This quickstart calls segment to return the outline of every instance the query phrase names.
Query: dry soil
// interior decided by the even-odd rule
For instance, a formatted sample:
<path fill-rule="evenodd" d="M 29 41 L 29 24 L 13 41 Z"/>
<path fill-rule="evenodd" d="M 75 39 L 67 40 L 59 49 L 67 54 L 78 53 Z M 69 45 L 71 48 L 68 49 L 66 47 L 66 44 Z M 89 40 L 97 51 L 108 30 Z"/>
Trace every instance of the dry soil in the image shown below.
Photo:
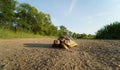
<path fill-rule="evenodd" d="M 51 47 L 54 39 L 48 38 L 26 38 L 22 39 L 0 39 L 0 70 L 115 70 L 120 69 L 119 64 L 120 66 L 120 40 L 83 40 L 75 40 L 78 44 L 78 46 L 73 48 L 67 49 L 69 50 L 64 49 L 56 48 Z"/>

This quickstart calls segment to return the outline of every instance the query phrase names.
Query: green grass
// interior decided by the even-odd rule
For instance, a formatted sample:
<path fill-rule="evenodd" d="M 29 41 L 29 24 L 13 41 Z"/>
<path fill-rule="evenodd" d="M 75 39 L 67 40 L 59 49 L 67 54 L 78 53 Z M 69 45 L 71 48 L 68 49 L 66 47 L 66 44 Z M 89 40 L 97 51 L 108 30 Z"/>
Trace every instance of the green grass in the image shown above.
<path fill-rule="evenodd" d="M 2 39 L 15 38 L 56 38 L 53 36 L 47 36 L 35 35 L 31 33 L 19 32 L 16 33 L 10 30 L 2 29 L 0 29 L 0 38 Z"/>

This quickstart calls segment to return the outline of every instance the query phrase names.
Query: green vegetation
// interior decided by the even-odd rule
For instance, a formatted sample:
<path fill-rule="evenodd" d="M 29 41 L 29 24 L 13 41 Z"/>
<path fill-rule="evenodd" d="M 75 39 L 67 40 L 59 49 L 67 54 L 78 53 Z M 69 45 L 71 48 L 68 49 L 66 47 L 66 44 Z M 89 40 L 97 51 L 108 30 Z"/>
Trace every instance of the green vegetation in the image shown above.
<path fill-rule="evenodd" d="M 66 32 L 67 33 L 71 36 L 78 39 L 83 38 L 90 38 L 90 34 L 89 36 L 85 34 L 77 34 L 70 31 L 65 27 L 66 26 L 61 25 L 58 30 L 58 27 L 52 24 L 50 15 L 40 11 L 40 12 L 34 7 L 28 4 L 24 3 L 21 4 L 19 3 L 15 0 L 0 0 L 0 38 L 23 38 L 28 37 L 26 38 L 32 37 L 50 36 L 49 37 L 53 36 L 51 37 L 55 36 L 53 37 L 59 36 Z"/>
<path fill-rule="evenodd" d="M 21 4 L 19 4 L 14 0 L 1 0 L 0 3 L 0 4 L 2 8 L 0 10 L 0 16 L 1 14 L 0 21 L 0 25 L 2 28 L 9 29 L 15 32 L 27 32 L 25 33 L 30 32 L 36 34 L 44 35 L 53 36 L 51 35 L 55 36 L 58 35 L 57 31 L 58 31 L 57 27 L 52 24 L 51 19 L 49 14 L 46 14 L 42 12 L 38 12 L 38 10 L 34 7 L 30 6 L 30 5 L 25 3 Z"/>
<path fill-rule="evenodd" d="M 32 34 L 42 36 L 58 36 L 62 34 L 67 31 L 68 31 L 66 27 L 62 25 L 61 25 L 59 30 L 58 31 L 58 27 L 53 25 L 51 21 L 51 18 L 49 14 L 44 13 L 40 11 L 40 12 L 34 7 L 31 6 L 31 5 L 24 3 L 21 4 L 17 2 L 14 0 L 0 0 L 0 26 L 1 30 L 0 31 L 1 31 L 0 35 L 1 33 L 0 37 L 1 37 L 5 36 L 4 37 L 8 36 L 12 37 L 13 36 L 16 37 L 16 34 L 20 35 L 17 33 L 21 33 L 23 34 L 19 37 L 26 35 L 26 33 L 29 37 Z M 15 33 L 15 36 L 14 35 Z"/>
<path fill-rule="evenodd" d="M 102 29 L 98 30 L 98 32 L 96 34 L 96 38 L 99 39 L 120 39 L 120 22 L 115 22 L 109 25 L 104 26 Z"/>
<path fill-rule="evenodd" d="M 24 3 L 21 4 L 19 3 L 15 0 L 0 0 L 0 38 L 15 38 L 36 37 L 47 36 L 51 37 L 52 36 L 56 37 L 61 35 L 66 32 L 67 33 L 74 38 L 79 39 L 90 39 L 94 38 L 99 39 L 120 39 L 120 22 L 115 22 L 112 24 L 105 26 L 96 33 L 96 37 L 95 35 L 87 34 L 89 35 L 85 34 L 82 34 L 76 33 L 69 31 L 66 27 L 62 25 L 61 25 L 58 30 L 58 27 L 54 25 L 53 24 L 51 20 L 51 16 L 50 15 L 43 12 L 39 11 L 34 7 L 28 4 Z"/>
<path fill-rule="evenodd" d="M 31 33 L 19 32 L 16 33 L 11 30 L 4 29 L 0 29 L 0 38 L 4 39 L 8 38 L 6 39 L 11 38 L 44 38 L 42 37 L 47 38 L 49 37 L 50 38 L 57 38 L 54 36 L 46 36 L 36 35 Z"/>
<path fill-rule="evenodd" d="M 72 36 L 73 38 L 80 39 L 91 39 L 95 38 L 95 35 L 88 34 L 88 35 L 84 33 L 82 34 L 77 33 L 73 33 Z"/>

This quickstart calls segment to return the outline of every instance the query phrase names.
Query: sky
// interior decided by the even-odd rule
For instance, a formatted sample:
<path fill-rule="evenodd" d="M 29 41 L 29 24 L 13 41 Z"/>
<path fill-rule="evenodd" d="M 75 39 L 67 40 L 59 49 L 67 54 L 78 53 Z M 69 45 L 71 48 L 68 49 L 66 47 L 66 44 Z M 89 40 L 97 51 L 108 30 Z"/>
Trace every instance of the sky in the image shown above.
<path fill-rule="evenodd" d="M 27 3 L 31 5 L 32 6 L 33 6 L 39 10 L 37 11 L 41 11 L 43 12 L 51 15 L 51 18 L 52 22 L 54 25 L 60 27 L 58 26 L 63 25 L 70 31 L 82 34 L 83 33 L 90 34 L 94 34 L 100 29 L 104 26 L 113 22 L 120 21 L 120 0 L 16 0 L 20 3 Z"/>

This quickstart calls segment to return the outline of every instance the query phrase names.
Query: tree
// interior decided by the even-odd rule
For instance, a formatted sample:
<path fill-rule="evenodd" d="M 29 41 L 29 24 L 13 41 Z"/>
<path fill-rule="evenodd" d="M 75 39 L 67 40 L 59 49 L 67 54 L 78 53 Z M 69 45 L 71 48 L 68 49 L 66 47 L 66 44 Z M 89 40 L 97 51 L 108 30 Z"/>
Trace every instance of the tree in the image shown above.
<path fill-rule="evenodd" d="M 64 35 L 62 34 L 67 33 L 68 35 L 69 32 L 65 26 L 62 25 L 60 26 L 59 35 Z"/>
<path fill-rule="evenodd" d="M 120 22 L 114 22 L 114 23 L 104 26 L 104 27 L 97 31 L 96 36 L 97 39 L 120 39 Z"/>
<path fill-rule="evenodd" d="M 64 32 L 72 34 L 72 32 L 69 32 L 66 27 L 62 25 L 61 27 L 60 25 L 60 30 L 58 30 L 58 27 L 54 26 L 52 23 L 50 15 L 43 12 L 40 12 L 34 7 L 29 4 L 25 3 L 20 4 L 20 2 L 18 5 L 17 1 L 13 0 L 0 0 L 0 26 L 5 26 L 3 27 L 8 28 L 16 32 L 30 32 L 36 34 L 45 35 L 50 36 L 51 35 L 55 36 L 63 34 Z"/>
<path fill-rule="evenodd" d="M 29 4 L 23 3 L 24 4 L 20 4 L 17 8 L 17 11 L 16 16 L 18 19 L 18 21 L 17 26 L 21 28 L 22 30 L 27 31 L 33 32 L 34 34 L 49 35 L 57 35 L 55 34 L 57 30 L 57 28 L 52 24 L 50 15 L 48 14 L 46 14 L 42 12 L 38 12 L 38 10 L 34 7 L 30 6 Z M 55 33 L 51 32 L 54 31 Z"/>
<path fill-rule="evenodd" d="M 35 27 L 34 23 L 35 25 L 37 23 L 36 18 L 37 13 L 38 13 L 37 9 L 29 5 L 30 4 L 22 3 L 24 4 L 20 4 L 17 8 L 16 11 L 17 11 L 16 15 L 17 21 L 16 25 L 17 23 L 17 27 L 21 28 L 21 30 L 28 31 L 33 31 L 34 26 Z"/>
<path fill-rule="evenodd" d="M 0 0 L 0 24 L 7 28 L 10 28 L 13 24 L 15 21 L 15 12 L 14 12 L 16 8 L 16 3 L 18 3 L 14 0 Z"/>

